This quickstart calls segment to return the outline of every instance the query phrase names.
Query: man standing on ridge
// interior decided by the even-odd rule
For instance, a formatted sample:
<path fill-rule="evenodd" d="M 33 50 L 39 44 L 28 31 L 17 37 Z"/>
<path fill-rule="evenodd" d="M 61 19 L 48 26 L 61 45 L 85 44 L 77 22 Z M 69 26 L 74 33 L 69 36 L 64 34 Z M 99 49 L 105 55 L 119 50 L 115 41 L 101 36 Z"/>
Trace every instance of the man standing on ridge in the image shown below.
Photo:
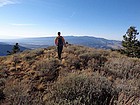
<path fill-rule="evenodd" d="M 63 48 L 63 44 L 66 48 L 65 40 L 61 35 L 60 31 L 59 33 L 58 31 L 58 35 L 55 39 L 55 45 L 57 46 L 58 58 L 61 59 L 61 55 Z"/>

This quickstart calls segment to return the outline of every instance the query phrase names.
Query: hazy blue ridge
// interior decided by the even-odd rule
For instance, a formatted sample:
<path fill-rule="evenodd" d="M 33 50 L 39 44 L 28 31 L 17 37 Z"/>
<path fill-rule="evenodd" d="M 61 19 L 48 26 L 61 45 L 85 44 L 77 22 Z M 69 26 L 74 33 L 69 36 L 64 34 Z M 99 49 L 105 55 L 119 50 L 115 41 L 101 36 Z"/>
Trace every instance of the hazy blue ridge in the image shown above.
<path fill-rule="evenodd" d="M 66 42 L 68 42 L 70 44 L 74 44 L 86 46 L 91 47 L 98 48 L 109 49 L 116 48 L 120 48 L 121 46 L 121 41 L 114 40 L 110 40 L 102 38 L 91 37 L 87 36 L 64 36 Z M 53 46 L 55 45 L 54 43 L 55 37 L 39 37 L 37 38 L 26 38 L 13 40 L 9 40 L 5 41 L 6 43 L 11 44 L 15 44 L 15 42 L 16 42 L 20 43 L 18 44 L 26 48 L 34 49 L 37 48 L 45 48 L 49 46 Z"/>

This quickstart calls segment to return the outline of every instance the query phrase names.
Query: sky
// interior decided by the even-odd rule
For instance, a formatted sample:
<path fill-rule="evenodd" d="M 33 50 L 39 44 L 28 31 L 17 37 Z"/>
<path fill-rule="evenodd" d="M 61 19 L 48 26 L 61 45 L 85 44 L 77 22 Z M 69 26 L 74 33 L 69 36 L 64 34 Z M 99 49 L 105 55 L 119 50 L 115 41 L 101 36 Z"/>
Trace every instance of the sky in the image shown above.
<path fill-rule="evenodd" d="M 58 31 L 60 31 L 61 32 L 63 36 L 91 36 L 104 38 L 109 39 L 118 40 L 122 40 L 124 35 L 129 27 L 131 26 L 135 26 L 138 31 L 140 31 L 140 0 L 0 0 L 0 39 L 10 39 L 30 37 L 45 37 L 56 36 Z"/>

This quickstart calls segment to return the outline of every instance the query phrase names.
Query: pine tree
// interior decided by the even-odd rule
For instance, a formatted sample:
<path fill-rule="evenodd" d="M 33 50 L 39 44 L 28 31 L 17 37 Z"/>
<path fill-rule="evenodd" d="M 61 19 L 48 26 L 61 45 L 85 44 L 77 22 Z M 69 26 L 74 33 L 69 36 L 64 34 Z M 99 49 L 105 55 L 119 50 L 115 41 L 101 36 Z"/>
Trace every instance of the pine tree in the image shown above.
<path fill-rule="evenodd" d="M 125 54 L 128 56 L 132 57 L 136 57 L 140 58 L 140 43 L 136 37 L 138 34 L 139 36 L 139 34 L 136 29 L 136 27 L 131 26 L 127 31 L 126 33 L 123 37 L 124 40 L 122 42 L 122 46 L 125 48 L 123 49 Z"/>

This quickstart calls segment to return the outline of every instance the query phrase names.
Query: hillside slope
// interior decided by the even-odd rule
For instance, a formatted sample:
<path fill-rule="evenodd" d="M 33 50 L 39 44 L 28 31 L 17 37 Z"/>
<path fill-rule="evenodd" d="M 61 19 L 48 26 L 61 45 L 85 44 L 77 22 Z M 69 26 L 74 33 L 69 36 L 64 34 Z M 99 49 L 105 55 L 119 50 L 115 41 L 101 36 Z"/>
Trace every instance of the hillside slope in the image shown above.
<path fill-rule="evenodd" d="M 64 48 L 62 56 L 62 60 L 58 60 L 55 46 L 53 47 L 38 49 L 25 51 L 21 53 L 12 55 L 5 57 L 0 57 L 0 104 L 3 105 L 139 105 L 140 103 L 140 68 L 140 59 L 133 58 L 129 58 L 120 54 L 116 52 L 112 52 L 108 50 L 104 50 L 96 49 L 80 46 L 70 45 L 66 48 Z"/>

